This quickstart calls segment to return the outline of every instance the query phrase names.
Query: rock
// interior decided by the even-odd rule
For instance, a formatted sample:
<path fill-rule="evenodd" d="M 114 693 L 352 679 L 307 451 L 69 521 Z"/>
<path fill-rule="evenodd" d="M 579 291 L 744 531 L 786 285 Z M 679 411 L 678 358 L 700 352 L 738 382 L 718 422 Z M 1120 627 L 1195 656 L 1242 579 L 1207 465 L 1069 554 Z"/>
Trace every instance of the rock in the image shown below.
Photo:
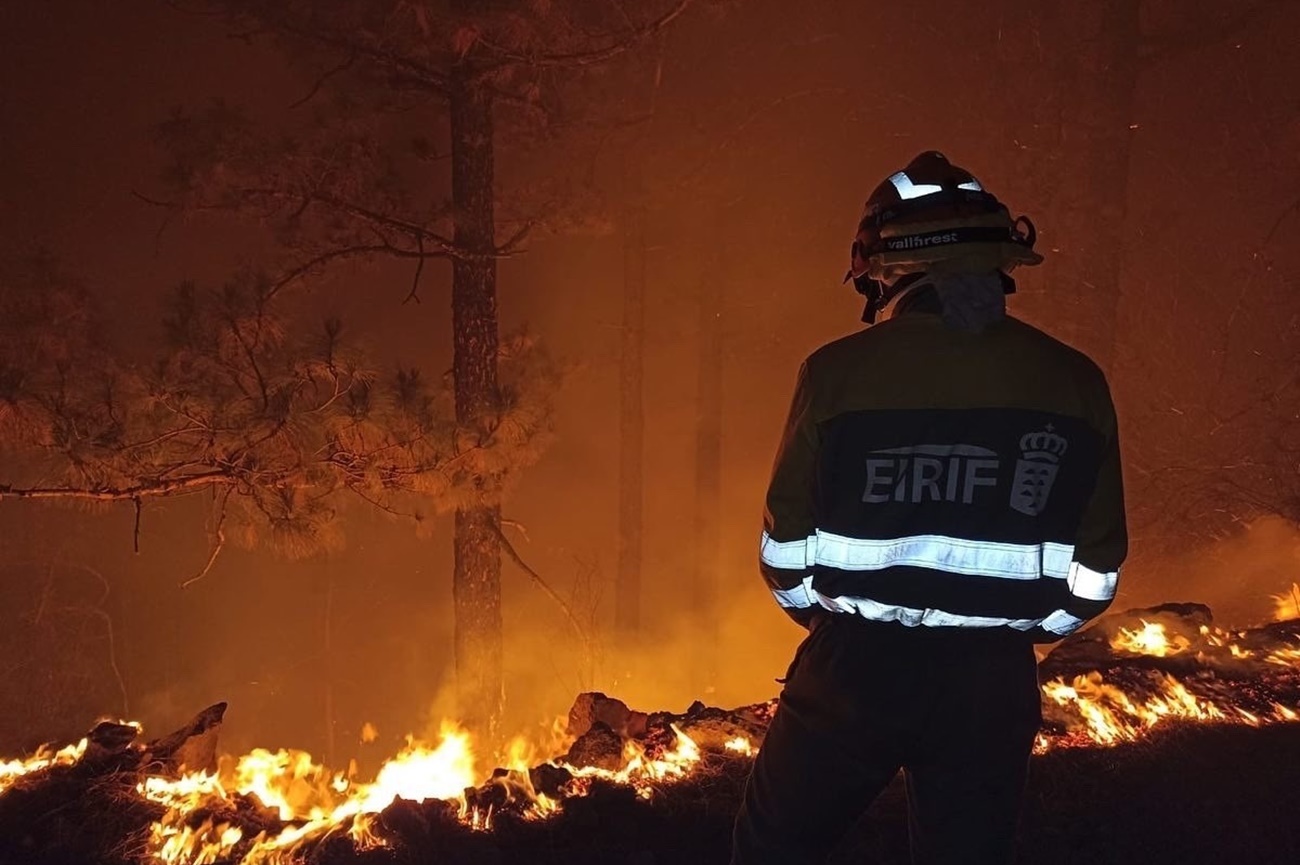
<path fill-rule="evenodd" d="M 598 692 L 587 692 L 578 696 L 568 714 L 568 730 L 571 735 L 580 737 L 590 730 L 594 724 L 601 723 L 625 738 L 641 738 L 645 735 L 648 717 L 646 713 L 632 710 L 622 701 Z"/>

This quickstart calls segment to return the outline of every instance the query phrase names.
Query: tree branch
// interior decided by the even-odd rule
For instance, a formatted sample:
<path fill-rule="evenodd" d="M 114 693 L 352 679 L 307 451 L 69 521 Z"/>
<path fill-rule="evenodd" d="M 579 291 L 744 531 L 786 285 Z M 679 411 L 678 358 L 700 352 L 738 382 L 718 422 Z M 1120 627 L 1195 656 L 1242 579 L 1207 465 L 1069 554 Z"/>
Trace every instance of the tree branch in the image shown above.
<path fill-rule="evenodd" d="M 231 485 L 237 483 L 230 471 L 222 469 L 187 476 L 183 478 L 160 480 L 123 487 L 44 487 L 16 488 L 0 483 L 0 501 L 6 498 L 23 499 L 76 499 L 96 501 L 117 501 L 132 500 L 148 497 L 163 497 L 214 486 Z"/>
<path fill-rule="evenodd" d="M 358 57 L 355 48 L 346 60 L 321 74 L 311 88 L 304 96 L 287 106 L 287 110 L 292 110 L 302 106 L 314 98 L 328 81 L 335 76 L 344 72 L 354 65 Z"/>
<path fill-rule="evenodd" d="M 494 525 L 493 530 L 503 550 L 515 565 L 525 572 L 539 589 L 559 607 L 585 646 L 590 644 L 590 637 L 572 609 L 544 579 L 522 559 L 511 543 L 498 526 Z"/>
<path fill-rule="evenodd" d="M 1277 233 L 1289 217 L 1300 211 L 1300 198 L 1297 198 L 1284 208 L 1262 240 L 1259 249 L 1255 254 L 1254 258 L 1259 258 L 1270 244 Z"/>
<path fill-rule="evenodd" d="M 532 220 L 528 220 L 503 244 L 497 247 L 494 254 L 498 257 L 508 257 L 520 251 L 520 246 L 527 238 L 535 224 Z"/>
<path fill-rule="evenodd" d="M 527 55 L 518 53 L 480 37 L 479 42 L 502 58 L 505 62 L 477 69 L 476 77 L 481 78 L 498 70 L 503 66 L 519 64 L 535 68 L 576 68 L 603 63 L 628 51 L 640 43 L 662 31 L 687 10 L 693 0 L 678 0 L 675 6 L 656 19 L 623 35 L 619 41 L 593 50 L 556 54 Z"/>
<path fill-rule="evenodd" d="M 302 27 L 284 18 L 261 18 L 262 22 L 271 29 L 319 45 L 348 51 L 390 71 L 407 83 L 419 84 L 426 89 L 443 96 L 449 91 L 448 76 L 439 70 L 433 69 L 406 57 L 367 43 L 360 39 L 323 30 L 314 30 Z"/>
<path fill-rule="evenodd" d="M 403 301 L 403 305 L 413 300 L 418 304 L 420 303 L 419 293 L 420 280 L 425 262 L 423 240 L 421 237 L 417 237 L 418 250 L 420 254 L 414 274 L 411 288 L 407 296 Z"/>
<path fill-rule="evenodd" d="M 227 538 L 224 533 L 224 523 L 226 516 L 226 505 L 231 490 L 227 490 L 219 506 L 219 512 L 214 534 L 214 542 L 211 553 L 204 566 L 198 573 L 180 583 L 179 588 L 183 590 L 205 577 L 210 571 L 223 549 Z"/>
<path fill-rule="evenodd" d="M 119 690 L 123 702 L 122 707 L 122 718 L 129 717 L 130 713 L 128 694 L 122 674 L 117 662 L 114 628 L 111 615 L 103 608 L 111 593 L 111 587 L 106 578 L 100 572 L 82 564 L 81 568 L 96 578 L 103 588 L 103 593 L 95 606 L 86 610 L 104 623 L 109 650 L 109 663 Z"/>

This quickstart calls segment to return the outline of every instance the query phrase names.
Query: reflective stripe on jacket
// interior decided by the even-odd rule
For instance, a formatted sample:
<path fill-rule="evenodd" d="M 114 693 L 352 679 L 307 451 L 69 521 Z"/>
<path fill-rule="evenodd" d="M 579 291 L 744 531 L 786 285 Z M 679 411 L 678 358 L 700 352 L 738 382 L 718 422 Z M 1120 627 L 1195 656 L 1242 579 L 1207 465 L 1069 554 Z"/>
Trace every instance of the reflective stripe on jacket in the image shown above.
<path fill-rule="evenodd" d="M 1091 359 L 1038 330 L 1010 316 L 977 335 L 946 328 L 937 314 L 908 313 L 822 347 L 804 362 L 768 490 L 760 554 L 761 570 L 779 605 L 804 624 L 818 608 L 915 626 L 1017 629 L 1045 641 L 1060 639 L 1103 611 L 1114 597 L 1127 542 L 1115 411 L 1104 375 Z"/>

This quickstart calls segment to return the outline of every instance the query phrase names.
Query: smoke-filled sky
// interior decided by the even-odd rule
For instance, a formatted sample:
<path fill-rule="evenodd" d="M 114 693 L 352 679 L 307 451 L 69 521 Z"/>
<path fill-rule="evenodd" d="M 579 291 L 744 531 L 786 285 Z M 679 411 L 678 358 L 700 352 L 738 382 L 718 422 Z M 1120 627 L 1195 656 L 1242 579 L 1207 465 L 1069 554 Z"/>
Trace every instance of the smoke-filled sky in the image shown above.
<path fill-rule="evenodd" d="M 699 4 L 664 36 L 575 91 L 613 132 L 585 131 L 575 147 L 503 149 L 502 185 L 562 174 L 584 177 L 585 228 L 543 233 L 500 269 L 502 329 L 528 326 L 568 368 L 551 448 L 505 503 L 506 516 L 527 528 L 519 553 L 599 624 L 609 622 L 616 555 L 618 384 L 627 153 L 643 161 L 646 261 L 645 636 L 635 648 L 607 637 L 593 668 L 573 647 L 562 617 L 508 564 L 504 575 L 511 723 L 524 727 L 563 712 L 578 689 L 600 687 L 643 707 L 680 709 L 697 697 L 726 705 L 770 697 L 799 634 L 770 601 L 755 566 L 762 492 L 799 360 L 819 345 L 859 327 L 857 296 L 840 282 L 863 199 L 876 183 L 923 149 L 941 149 L 1038 226 L 1047 263 L 1024 276 L 1011 309 L 1092 351 L 1108 343 L 1135 507 L 1135 555 L 1118 604 L 1204 599 L 1243 618 L 1260 614 L 1296 567 L 1297 479 L 1260 466 L 1290 443 L 1300 395 L 1285 379 L 1298 356 L 1300 92 L 1295 89 L 1298 3 L 1148 0 L 1137 7 L 1138 47 L 1119 48 L 1123 29 L 1057 2 L 875 4 L 841 0 L 794 5 L 778 0 Z M 374 513 L 348 512 L 344 552 L 301 563 L 231 548 L 202 581 L 183 591 L 176 586 L 203 566 L 209 543 L 203 504 L 181 499 L 146 506 L 136 555 L 129 506 L 90 511 L 0 503 L 0 614 L 26 623 L 52 594 L 64 607 L 95 603 L 108 617 L 121 689 L 109 664 L 104 616 L 88 616 L 72 642 L 97 660 L 62 674 L 56 631 L 9 675 L 45 681 L 73 731 L 95 713 L 128 714 L 159 730 L 217 699 L 231 700 L 229 741 L 356 753 L 362 722 L 379 726 L 381 749 L 446 707 L 450 657 L 450 521 L 442 520 L 428 539 Z M 215 285 L 271 248 L 263 232 L 218 218 L 171 218 L 132 193 L 157 194 L 165 161 L 153 130 L 175 108 L 220 98 L 262 120 L 291 122 L 313 79 L 267 44 L 231 38 L 222 20 L 158 0 L 52 0 L 0 4 L 0 255 L 48 248 L 93 294 L 117 350 L 146 357 L 160 338 L 164 297 L 182 278 Z M 306 321 L 336 313 L 381 366 L 415 365 L 440 375 L 450 359 L 449 269 L 430 266 L 418 304 L 403 304 L 411 274 L 388 266 L 346 265 L 293 300 Z M 700 294 L 715 297 L 722 329 L 722 472 L 719 604 L 701 611 L 693 585 Z M 1115 189 L 1099 185 L 1097 123 L 1129 118 L 1115 138 L 1129 149 Z M 40 706 L 5 707 L 14 742 L 64 733 L 20 727 L 50 721 Z M 1119 269 L 1119 297 L 1100 297 L 1088 274 L 1102 260 Z M 1226 537 L 1222 571 L 1197 566 L 1199 544 Z M 718 657 L 699 658 L 701 621 L 720 622 Z M 1090 318 L 1100 307 L 1117 310 L 1114 327 L 1099 339 Z M 1268 512 L 1282 517 L 1254 535 L 1242 527 Z M 1128 73 L 1098 59 L 1128 57 Z"/>

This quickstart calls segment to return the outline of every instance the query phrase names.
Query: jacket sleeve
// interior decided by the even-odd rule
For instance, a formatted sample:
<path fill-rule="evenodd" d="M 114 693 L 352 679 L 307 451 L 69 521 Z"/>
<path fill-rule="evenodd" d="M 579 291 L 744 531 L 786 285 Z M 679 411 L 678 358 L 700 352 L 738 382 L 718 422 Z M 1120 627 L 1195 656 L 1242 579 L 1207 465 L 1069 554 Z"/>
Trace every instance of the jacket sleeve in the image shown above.
<path fill-rule="evenodd" d="M 1128 545 L 1119 440 L 1114 407 L 1103 379 L 1101 386 L 1104 398 L 1099 427 L 1104 441 L 1095 485 L 1084 512 L 1075 539 L 1074 549 L 1067 576 L 1068 598 L 1061 608 L 1046 618 L 1042 625 L 1043 639 L 1050 641 L 1059 639 L 1077 630 L 1109 607 L 1116 594 L 1121 566 L 1126 558 Z"/>
<path fill-rule="evenodd" d="M 806 361 L 800 370 L 793 400 L 773 469 L 765 501 L 764 525 L 760 549 L 760 571 L 777 602 L 798 624 L 808 627 L 819 607 L 811 591 L 812 571 L 815 555 L 815 534 L 814 489 L 819 436 L 812 410 L 812 394 L 809 365 Z"/>

